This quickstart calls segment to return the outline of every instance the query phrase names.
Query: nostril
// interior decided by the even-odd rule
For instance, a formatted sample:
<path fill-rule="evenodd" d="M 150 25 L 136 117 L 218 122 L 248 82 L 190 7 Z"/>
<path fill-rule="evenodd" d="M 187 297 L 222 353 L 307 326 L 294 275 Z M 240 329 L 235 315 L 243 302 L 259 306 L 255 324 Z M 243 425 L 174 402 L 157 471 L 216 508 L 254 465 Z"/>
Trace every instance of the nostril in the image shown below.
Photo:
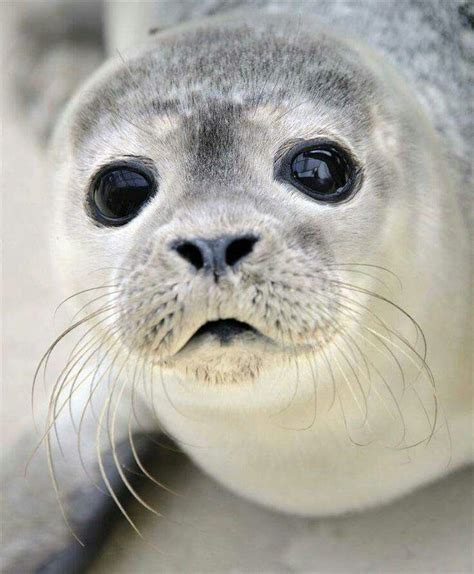
<path fill-rule="evenodd" d="M 227 265 L 232 266 L 236 264 L 240 260 L 248 255 L 252 251 L 255 244 L 258 240 L 255 236 L 248 236 L 246 237 L 242 237 L 235 239 L 228 244 L 226 249 L 225 256 L 225 261 Z"/>
<path fill-rule="evenodd" d="M 180 240 L 170 245 L 177 253 L 197 270 L 203 269 L 208 272 L 211 272 L 218 276 L 225 274 L 227 268 L 231 268 L 242 259 L 252 252 L 254 246 L 259 238 L 253 235 L 246 235 L 242 236 L 222 236 L 212 239 L 208 239 L 196 237 L 186 240 Z"/>
<path fill-rule="evenodd" d="M 202 253 L 199 247 L 193 243 L 189 242 L 184 242 L 176 246 L 176 251 L 186 260 L 194 266 L 197 270 L 201 269 L 204 265 L 204 261 Z"/>

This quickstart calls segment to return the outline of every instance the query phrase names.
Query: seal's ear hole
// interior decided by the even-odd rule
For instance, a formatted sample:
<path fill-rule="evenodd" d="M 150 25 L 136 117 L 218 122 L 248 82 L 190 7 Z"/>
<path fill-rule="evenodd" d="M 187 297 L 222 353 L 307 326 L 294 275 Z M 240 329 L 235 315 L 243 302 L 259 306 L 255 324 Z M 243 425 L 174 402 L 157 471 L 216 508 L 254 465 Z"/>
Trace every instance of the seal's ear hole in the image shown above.
<path fill-rule="evenodd" d="M 355 163 L 349 152 L 344 149 L 338 144 L 325 140 L 318 140 L 309 142 L 301 142 L 287 153 L 282 161 L 278 178 L 288 182 L 307 195 L 316 200 L 328 203 L 337 203 L 347 199 L 353 195 L 357 178 L 360 172 L 356 167 Z"/>
<path fill-rule="evenodd" d="M 97 173 L 92 182 L 89 195 L 89 210 L 94 219 L 107 226 L 117 226 L 124 225 L 137 215 L 156 192 L 157 186 L 152 173 L 144 166 L 135 164 L 113 164 L 105 167 Z"/>

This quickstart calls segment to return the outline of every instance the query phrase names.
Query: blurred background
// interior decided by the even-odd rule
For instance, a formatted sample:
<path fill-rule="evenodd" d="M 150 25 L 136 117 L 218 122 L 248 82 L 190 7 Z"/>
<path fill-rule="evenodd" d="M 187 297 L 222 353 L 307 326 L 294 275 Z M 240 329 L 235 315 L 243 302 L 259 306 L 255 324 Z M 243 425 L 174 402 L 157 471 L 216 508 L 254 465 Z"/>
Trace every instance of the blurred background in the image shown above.
<path fill-rule="evenodd" d="M 187 462 L 183 455 L 170 455 L 166 466 L 155 473 L 183 496 L 164 496 L 149 486 L 145 498 L 155 500 L 166 518 L 158 519 L 146 511 L 134 507 L 133 512 L 140 527 L 161 553 L 136 536 L 125 521 L 119 523 L 102 555 L 92 571 L 96 573 L 207 572 L 231 573 L 246 572 L 297 572 L 342 573 L 366 572 L 469 573 L 473 565 L 472 471 L 464 470 L 383 508 L 339 518 L 307 520 L 274 513 L 256 506 L 227 492 Z M 45 119 L 48 110 L 37 106 L 33 93 L 18 94 L 18 88 L 31 91 L 47 89 L 42 72 L 23 55 L 18 21 L 31 11 L 50 9 L 51 3 L 42 0 L 35 2 L 1 2 L 0 9 L 2 48 L 1 88 L 2 108 L 2 155 L 1 159 L 2 205 L 2 395 L 1 446 L 3 453 L 18 439 L 19 429 L 31 423 L 30 397 L 32 378 L 36 364 L 67 318 L 63 311 L 56 324 L 53 320 L 54 310 L 64 296 L 56 290 L 48 254 L 48 234 L 51 227 L 51 198 L 48 192 L 48 175 L 54 167 L 45 165 L 41 134 L 47 131 Z M 64 58 L 50 59 L 49 68 L 57 71 L 75 53 Z M 90 51 L 89 66 L 94 67 L 100 58 L 100 45 Z M 61 102 L 53 93 L 46 107 L 53 107 Z"/>

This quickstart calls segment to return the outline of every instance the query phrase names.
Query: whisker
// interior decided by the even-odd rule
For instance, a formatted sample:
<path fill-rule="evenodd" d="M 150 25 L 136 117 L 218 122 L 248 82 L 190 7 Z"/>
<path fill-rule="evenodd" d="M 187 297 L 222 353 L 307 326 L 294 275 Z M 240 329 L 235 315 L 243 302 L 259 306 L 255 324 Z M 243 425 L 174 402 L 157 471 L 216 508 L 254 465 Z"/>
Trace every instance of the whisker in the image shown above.
<path fill-rule="evenodd" d="M 421 361 L 421 366 L 417 364 L 412 357 L 392 341 L 368 327 L 364 328 L 374 335 L 381 338 L 401 352 L 418 370 L 420 374 L 423 369 L 428 374 L 428 378 L 434 391 L 435 391 L 433 376 L 429 367 L 419 354 L 417 356 Z M 420 401 L 421 405 L 430 424 L 431 428 L 430 434 L 426 440 L 426 444 L 429 444 L 436 428 L 438 416 L 438 401 L 436 392 L 433 392 L 434 409 L 433 422 L 431 423 L 428 413 L 415 388 L 412 383 L 411 387 Z"/>
<path fill-rule="evenodd" d="M 137 416 L 135 404 L 136 400 L 136 384 L 134 384 L 132 388 L 131 401 L 131 413 L 136 423 L 142 432 L 146 434 L 150 441 L 154 444 L 160 447 L 174 452 L 181 453 L 182 451 L 169 445 L 165 444 L 160 441 L 155 439 L 145 432 L 145 430 L 140 421 L 140 418 Z M 141 377 L 140 377 L 145 395 L 147 394 L 146 376 L 146 372 L 145 368 L 149 357 L 152 351 L 147 351 L 146 353 L 142 353 L 142 360 Z M 151 411 L 155 419 L 157 426 L 161 433 L 168 437 L 171 440 L 173 440 L 171 436 L 162 427 L 155 409 L 153 397 L 151 395 L 149 403 L 151 403 Z M 151 368 L 154 369 L 152 364 L 150 361 Z"/>
<path fill-rule="evenodd" d="M 105 492 L 90 475 L 86 467 L 82 450 L 81 435 L 88 407 L 92 404 L 93 398 L 102 380 L 107 376 L 108 376 L 114 365 L 117 358 L 121 351 L 121 347 L 119 346 L 110 364 L 95 383 L 90 389 L 88 397 L 82 411 L 79 423 L 77 435 L 77 442 L 78 454 L 83 470 L 93 485 L 104 494 Z M 117 340 L 107 351 L 104 355 L 102 362 L 106 359 L 107 355 L 120 344 Z M 94 380 L 98 370 L 96 369 L 92 380 Z M 98 418 L 96 422 L 97 426 L 99 423 Z M 84 382 L 88 379 L 85 377 Z"/>
<path fill-rule="evenodd" d="M 133 437 L 131 430 L 131 420 L 129 420 L 128 431 L 129 440 L 131 448 L 132 453 L 135 461 L 140 469 L 146 477 L 159 487 L 165 490 L 171 494 L 178 496 L 183 496 L 180 494 L 156 479 L 153 475 L 151 475 L 144 466 L 138 455 Z"/>
<path fill-rule="evenodd" d="M 72 397 L 71 393 L 68 398 L 64 401 L 58 409 L 56 405 L 57 401 L 57 397 L 52 396 L 50 401 L 47 420 L 46 429 L 31 454 L 27 462 L 25 469 L 25 476 L 28 471 L 29 464 L 35 455 L 38 451 L 44 441 L 46 441 L 57 420 L 57 419 Z M 88 379 L 89 373 L 81 382 L 80 384 L 76 386 L 74 393 L 76 393 Z M 54 414 L 54 417 L 51 415 Z"/>
<path fill-rule="evenodd" d="M 114 490 L 106 473 L 101 450 L 101 433 L 105 416 L 109 408 L 112 394 L 114 389 L 114 385 L 108 395 L 100 412 L 96 435 L 96 453 L 100 471 L 103 480 L 109 493 L 124 517 L 140 538 L 144 539 L 143 535 L 129 515 L 120 501 Z M 117 380 L 125 363 L 124 362 L 115 380 Z"/>
<path fill-rule="evenodd" d="M 426 361 L 427 347 L 427 340 L 421 327 L 411 314 L 397 304 L 383 296 L 366 289 L 338 281 L 331 281 L 346 289 L 370 296 L 382 302 L 386 303 L 396 309 L 410 321 L 414 327 L 416 332 L 421 336 L 423 344 L 423 361 Z"/>
<path fill-rule="evenodd" d="M 75 321 L 82 312 L 88 307 L 92 305 L 98 301 L 104 298 L 108 298 L 108 303 L 113 304 L 121 298 L 117 295 L 121 293 L 121 289 L 116 291 L 113 291 L 99 296 L 84 304 L 72 317 L 72 321 Z M 111 296 L 116 295 L 118 296 Z"/>
<path fill-rule="evenodd" d="M 82 352 L 78 351 L 74 360 L 70 360 L 60 374 L 52 389 L 50 401 L 54 406 L 54 412 L 56 412 L 56 404 L 61 392 L 68 381 L 69 376 L 74 370 L 77 365 L 82 361 L 92 345 L 91 343 L 88 350 Z M 97 351 L 93 349 L 73 379 L 69 395 L 72 396 L 76 382 L 78 378 L 89 361 Z M 96 324 L 92 329 L 97 328 L 99 324 L 110 319 L 115 313 L 111 313 Z M 74 429 L 75 427 L 75 423 L 71 412 L 71 418 Z M 97 336 L 100 337 L 101 333 Z"/>
<path fill-rule="evenodd" d="M 71 534 L 81 546 L 85 546 L 81 539 L 77 535 L 71 525 L 68 519 L 62 500 L 56 476 L 52 454 L 49 433 L 46 438 L 47 460 L 48 465 L 48 469 L 50 477 L 61 514 L 66 525 Z"/>
<path fill-rule="evenodd" d="M 363 390 L 362 386 L 353 366 L 345 354 L 335 342 L 334 345 L 338 351 L 342 356 L 352 372 L 357 382 L 358 386 L 363 398 L 364 407 L 363 410 L 358 400 L 355 392 L 339 362 L 336 357 L 334 357 L 336 365 L 343 377 L 347 385 L 349 390 L 363 417 L 363 421 L 359 428 L 363 427 L 367 423 L 368 415 L 368 410 L 367 399 Z"/>
<path fill-rule="evenodd" d="M 145 501 L 136 491 L 133 487 L 123 471 L 117 453 L 115 441 L 116 416 L 118 407 L 122 398 L 126 386 L 128 382 L 127 378 L 125 376 L 124 381 L 121 387 L 119 393 L 112 416 L 111 422 L 108 426 L 113 458 L 116 468 L 123 483 L 135 499 L 145 508 L 158 517 L 163 515 Z M 127 363 L 130 353 L 126 360 Z"/>
<path fill-rule="evenodd" d="M 73 294 L 69 296 L 59 303 L 54 312 L 53 317 L 56 318 L 57 313 L 61 307 L 65 305 L 66 303 L 79 296 L 86 293 L 102 289 L 114 288 L 118 286 L 119 285 L 106 285 L 102 286 L 98 286 L 86 289 L 84 289 Z"/>
<path fill-rule="evenodd" d="M 59 343 L 68 335 L 80 326 L 93 319 L 99 315 L 109 310 L 106 308 L 94 312 L 82 319 L 76 322 L 61 333 L 53 342 L 49 347 L 40 360 L 36 368 L 33 379 L 31 394 L 31 407 L 33 418 L 35 421 L 34 406 L 34 399 L 37 379 L 41 368 L 44 368 L 44 377 L 45 375 L 50 356 Z"/>
<path fill-rule="evenodd" d="M 405 376 L 404 372 L 399 360 L 390 348 L 382 341 L 380 342 L 386 349 L 390 356 L 394 361 L 400 373 L 402 381 L 403 389 L 404 390 L 406 385 Z M 347 306 L 343 306 L 345 310 L 350 310 L 350 313 L 342 313 L 347 318 L 355 320 L 354 315 L 361 316 L 361 311 L 351 308 Z M 346 333 L 346 337 L 347 336 L 352 339 L 355 345 L 356 344 L 349 333 Z M 362 334 L 358 333 L 359 337 Z M 386 326 L 383 323 L 382 326 Z M 364 340 L 368 341 L 367 339 Z"/>
<path fill-rule="evenodd" d="M 391 289 L 389 285 L 385 281 L 374 275 L 361 270 L 351 269 L 345 269 L 341 267 L 334 265 L 327 265 L 330 269 L 344 273 L 353 273 L 367 277 L 368 277 L 380 284 L 391 294 Z"/>
<path fill-rule="evenodd" d="M 387 273 L 397 280 L 399 287 L 402 292 L 403 289 L 403 285 L 401 280 L 399 276 L 392 270 L 380 265 L 363 263 L 352 263 L 346 262 L 342 263 L 337 261 L 335 264 L 328 264 L 328 268 L 334 267 L 338 267 L 353 266 L 371 268 L 383 271 Z"/>
<path fill-rule="evenodd" d="M 300 380 L 299 371 L 299 365 L 297 360 L 296 347 L 293 339 L 289 331 L 285 330 L 287 335 L 290 339 L 293 351 L 292 358 L 294 358 L 295 369 L 296 371 L 296 376 L 295 383 L 290 401 L 283 407 L 276 412 L 271 414 L 270 417 L 273 418 L 278 416 L 287 411 L 291 406 L 297 394 L 299 386 L 299 378 Z M 288 428 L 288 430 L 298 430 L 296 429 L 292 429 Z M 286 426 L 281 428 L 287 428 Z"/>

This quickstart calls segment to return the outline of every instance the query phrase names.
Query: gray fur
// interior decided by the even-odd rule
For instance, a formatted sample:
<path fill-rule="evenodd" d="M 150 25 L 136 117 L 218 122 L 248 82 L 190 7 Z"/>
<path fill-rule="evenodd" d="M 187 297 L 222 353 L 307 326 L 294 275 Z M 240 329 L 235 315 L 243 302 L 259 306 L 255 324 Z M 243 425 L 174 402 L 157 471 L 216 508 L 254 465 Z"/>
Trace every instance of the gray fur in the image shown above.
<path fill-rule="evenodd" d="M 283 22 L 289 14 L 295 16 L 303 30 L 305 19 L 316 16 L 321 23 L 346 37 L 362 37 L 366 43 L 384 55 L 408 80 L 417 98 L 430 113 L 433 125 L 451 142 L 446 151 L 455 157 L 465 175 L 465 183 L 472 181 L 471 149 L 473 138 L 473 81 L 474 41 L 472 3 L 468 0 L 402 0 L 398 1 L 358 0 L 279 0 L 278 4 L 270 0 L 207 0 L 200 2 L 192 0 L 161 0 L 157 2 L 141 3 L 137 14 L 137 3 L 125 3 L 112 7 L 108 4 L 107 34 L 100 33 L 100 2 L 94 1 L 79 5 L 55 3 L 41 14 L 41 22 L 30 16 L 24 20 L 23 27 L 30 46 L 25 49 L 29 62 L 34 57 L 33 72 L 24 73 L 24 57 L 18 69 L 21 73 L 20 92 L 37 102 L 38 110 L 35 115 L 42 124 L 41 130 L 47 132 L 59 109 L 84 77 L 94 69 L 104 54 L 103 47 L 106 43 L 110 55 L 115 56 L 117 51 L 143 42 L 148 34 L 196 19 L 242 9 L 260 9 L 279 14 Z M 40 82 L 58 82 L 55 71 L 46 69 L 48 58 L 53 58 L 57 70 L 57 55 L 62 50 L 70 50 L 75 64 L 77 77 L 56 90 L 55 103 L 49 102 L 38 92 L 45 90 Z M 140 25 L 131 30 L 129 23 L 140 17 Z M 93 48 L 96 55 L 88 55 Z"/>
<path fill-rule="evenodd" d="M 428 232 L 429 226 L 420 207 L 432 199 L 430 188 L 414 199 L 404 177 L 408 172 L 419 189 L 425 172 L 416 168 L 432 157 L 426 134 L 432 134 L 414 100 L 424 108 L 448 152 L 460 164 L 450 172 L 465 199 L 469 187 L 471 119 L 467 104 L 471 96 L 466 76 L 470 74 L 469 53 L 472 37 L 468 21 L 457 3 L 388 2 L 298 2 L 297 15 L 251 13 L 184 26 L 176 36 L 174 29 L 150 35 L 147 54 L 133 55 L 120 51 L 114 64 L 70 106 L 56 137 L 56 166 L 69 161 L 68 198 L 58 198 L 62 220 L 75 225 L 62 225 L 62 238 L 77 258 L 74 268 L 83 271 L 97 261 L 97 249 L 92 240 L 77 248 L 77 236 L 81 233 L 103 243 L 129 271 L 113 275 L 122 287 L 120 334 L 129 349 L 155 353 L 165 367 L 174 367 L 170 354 L 202 321 L 235 314 L 231 293 L 239 292 L 240 317 L 256 323 L 282 343 L 301 345 L 331 337 L 341 293 L 333 287 L 330 266 L 337 263 L 333 250 L 358 257 L 378 249 L 380 234 L 376 233 L 401 202 L 419 207 L 403 219 L 405 225 Z M 353 154 L 371 185 L 370 210 L 359 206 L 357 231 L 347 213 L 327 210 L 323 213 L 288 188 L 292 202 L 282 203 L 273 175 L 291 137 L 298 138 L 306 117 L 317 117 Z M 149 158 L 167 198 L 165 203 L 158 194 L 142 216 L 140 235 L 113 235 L 87 217 L 79 217 L 87 206 L 84 192 L 98 168 L 124 154 Z M 224 231 L 257 232 L 263 239 L 236 276 L 216 287 L 190 275 L 188 267 L 170 254 L 169 245 L 181 236 L 196 235 L 204 227 L 216 235 Z M 35 531 L 26 500 L 34 500 L 20 487 L 10 501 L 20 500 L 28 535 L 15 546 L 14 532 L 9 534 L 7 567 L 31 571 L 63 551 L 69 542 L 68 531 L 59 523 L 44 533 Z M 156 26 L 165 28 L 201 16 L 249 7 L 250 2 L 156 3 Z M 390 60 L 408 80 L 412 92 L 407 94 L 377 72 L 377 62 L 371 69 L 350 42 L 359 35 Z M 381 123 L 406 136 L 407 145 L 391 154 L 372 145 L 374 136 Z M 66 499 L 81 491 L 80 501 L 89 500 L 90 492 L 79 479 L 80 465 L 77 458 L 65 471 Z M 244 363 L 246 379 L 257 377 L 261 363 L 241 361 L 228 377 L 231 382 L 240 381 Z M 55 502 L 40 479 L 38 485 L 49 500 L 38 512 L 38 524 L 49 520 Z M 433 212 L 435 217 L 452 207 L 452 197 L 435 197 Z M 190 365 L 195 376 L 212 383 L 228 382 Z M 109 29 L 109 50 L 119 47 L 118 37 Z M 307 30 L 306 10 L 318 16 Z M 408 253 L 414 267 L 425 254 Z M 83 443 L 95 443 L 95 425 Z M 94 519 L 95 511 L 79 520 L 86 525 Z M 33 477 L 45 475 L 44 459 Z M 74 82 L 69 83 L 59 98 L 62 102 Z M 272 2 L 258 2 L 262 8 L 276 8 Z M 283 2 L 277 8 L 294 8 L 295 3 Z M 343 41 L 332 38 L 333 31 L 343 35 Z M 156 287 L 153 296 L 148 295 L 151 283 Z M 324 29 L 314 35 L 321 20 Z M 201 308 L 205 293 L 208 307 Z"/>
<path fill-rule="evenodd" d="M 260 8 L 269 12 L 280 14 L 279 18 L 284 22 L 288 14 L 296 16 L 303 30 L 308 17 L 315 17 L 331 30 L 346 37 L 363 38 L 366 43 L 381 53 L 407 78 L 417 97 L 424 107 L 429 110 L 433 125 L 454 145 L 453 154 L 459 160 L 468 180 L 472 175 L 471 149 L 473 138 L 473 103 L 474 58 L 473 3 L 465 0 L 391 0 L 387 1 L 371 0 L 278 0 L 209 0 L 202 2 L 165 0 L 150 8 L 150 21 L 163 21 L 168 25 L 185 22 L 193 19 L 237 9 Z"/>

